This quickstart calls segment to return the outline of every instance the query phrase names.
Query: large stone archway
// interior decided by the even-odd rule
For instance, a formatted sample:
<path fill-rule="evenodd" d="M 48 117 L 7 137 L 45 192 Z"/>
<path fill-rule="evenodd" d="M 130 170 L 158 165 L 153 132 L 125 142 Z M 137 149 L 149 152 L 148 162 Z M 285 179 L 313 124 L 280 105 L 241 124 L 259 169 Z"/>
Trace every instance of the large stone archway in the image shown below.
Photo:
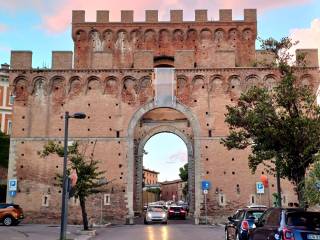
<path fill-rule="evenodd" d="M 195 188 L 194 183 L 195 183 L 194 174 L 194 160 L 193 141 L 183 132 L 176 127 L 169 125 L 164 125 L 160 125 L 155 127 L 149 130 L 148 132 L 138 143 L 137 155 L 135 156 L 136 170 L 137 175 L 136 180 L 135 199 L 137 207 L 142 207 L 142 184 L 143 178 L 142 180 L 143 173 L 142 175 L 143 167 L 143 157 L 144 147 L 150 138 L 157 134 L 166 132 L 167 133 L 171 133 L 176 135 L 182 139 L 185 144 L 187 148 L 188 162 L 188 192 L 190 209 L 190 213 L 194 213 L 195 208 L 194 207 L 194 192 Z"/>
<path fill-rule="evenodd" d="M 165 125 L 161 124 L 151 129 L 139 142 L 137 147 L 137 142 L 135 142 L 135 130 L 142 117 L 148 112 L 159 108 L 159 106 L 155 106 L 153 102 L 150 102 L 139 109 L 132 117 L 128 129 L 128 145 L 127 162 L 128 166 L 127 191 L 127 207 L 129 211 L 129 218 L 133 223 L 135 191 L 136 184 L 135 177 L 135 165 L 137 164 L 137 169 L 142 169 L 142 153 L 143 147 L 147 140 L 155 134 L 161 132 L 171 132 L 181 137 L 188 147 L 188 160 L 190 163 L 189 173 L 191 174 L 190 180 L 194 182 L 190 186 L 189 193 L 194 192 L 192 207 L 194 205 L 193 214 L 197 223 L 200 213 L 200 205 L 201 197 L 200 184 L 201 180 L 200 149 L 200 128 L 199 121 L 187 107 L 177 102 L 174 106 L 160 106 L 173 109 L 183 114 L 187 119 L 190 124 L 190 128 L 192 129 L 193 141 L 193 145 L 184 133 L 173 127 L 166 124 Z M 137 182 L 142 181 L 142 173 L 141 175 L 141 179 L 137 178 Z"/>

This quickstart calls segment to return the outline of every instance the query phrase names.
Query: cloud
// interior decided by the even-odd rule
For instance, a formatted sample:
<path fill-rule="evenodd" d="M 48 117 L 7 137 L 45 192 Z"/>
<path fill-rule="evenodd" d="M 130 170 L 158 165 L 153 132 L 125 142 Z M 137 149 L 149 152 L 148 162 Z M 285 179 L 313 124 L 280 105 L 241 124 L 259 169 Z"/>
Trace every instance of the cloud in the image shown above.
<path fill-rule="evenodd" d="M 0 23 L 0 33 L 3 32 L 7 31 L 8 28 L 7 25 L 3 24 Z"/>
<path fill-rule="evenodd" d="M 167 160 L 166 161 L 167 164 L 184 163 L 187 163 L 188 158 L 187 153 L 188 152 L 184 151 L 181 150 L 169 156 L 169 159 Z"/>
<path fill-rule="evenodd" d="M 314 19 L 311 23 L 309 28 L 302 28 L 294 29 L 290 30 L 290 35 L 289 33 L 290 39 L 291 37 L 293 41 L 300 41 L 298 42 L 300 43 L 295 46 L 294 45 L 293 51 L 298 48 L 318 48 L 318 58 L 320 61 L 320 19 Z"/>
<path fill-rule="evenodd" d="M 42 24 L 43 29 L 50 33 L 58 33 L 66 30 L 71 23 L 71 10 L 83 9 L 86 10 L 87 20 L 95 21 L 95 10 L 110 10 L 110 19 L 113 21 L 120 19 L 120 11 L 123 9 L 131 9 L 135 11 L 135 20 L 144 20 L 144 9 L 158 9 L 160 19 L 164 20 L 169 18 L 169 9 L 181 9 L 185 10 L 185 19 L 189 20 L 193 20 L 194 16 L 194 9 L 209 9 L 209 19 L 212 18 L 210 11 L 214 9 L 216 17 L 219 9 L 222 8 L 229 8 L 233 9 L 235 15 L 242 14 L 243 8 L 257 8 L 259 12 L 272 9 L 296 5 L 303 5 L 311 2 L 313 0 L 268 0 L 270 1 L 244 0 L 241 1 L 237 0 L 140 0 L 136 1 L 122 0 L 115 1 L 111 0 L 58 0 L 54 1 L 48 0 L 11 0 L 2 2 L 2 8 L 14 11 L 25 9 L 32 9 L 39 13 L 43 21 Z"/>

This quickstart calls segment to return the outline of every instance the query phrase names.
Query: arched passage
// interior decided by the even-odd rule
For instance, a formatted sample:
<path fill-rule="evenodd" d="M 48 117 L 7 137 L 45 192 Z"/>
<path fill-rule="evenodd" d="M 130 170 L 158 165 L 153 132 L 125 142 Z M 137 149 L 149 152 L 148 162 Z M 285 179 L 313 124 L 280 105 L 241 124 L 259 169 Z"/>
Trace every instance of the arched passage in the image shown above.
<path fill-rule="evenodd" d="M 128 169 L 127 188 L 127 202 L 128 214 L 129 221 L 133 223 L 134 209 L 134 197 L 136 183 L 135 178 L 135 164 L 138 168 L 142 167 L 137 164 L 137 163 L 141 162 L 138 157 L 139 144 L 136 143 L 141 140 L 135 139 L 135 132 L 137 127 L 139 127 L 139 123 L 145 114 L 155 109 L 158 109 L 153 102 L 149 102 L 136 111 L 131 120 L 128 127 L 128 142 L 127 165 Z M 200 207 L 201 193 L 200 189 L 201 179 L 200 175 L 201 171 L 200 160 L 200 128 L 199 121 L 187 107 L 177 102 L 174 107 L 172 106 L 161 106 L 166 108 L 172 109 L 182 114 L 186 119 L 188 126 L 192 132 L 192 136 L 193 144 L 192 148 L 193 158 L 193 166 L 192 173 L 194 180 L 194 198 L 194 213 L 195 221 L 197 222 L 199 217 L 200 211 Z M 168 121 L 163 121 L 155 124 L 158 130 L 162 127 L 162 131 L 167 131 L 168 125 Z M 154 134 L 150 133 L 149 138 Z M 182 133 L 178 133 L 183 137 L 184 137 Z"/>
<path fill-rule="evenodd" d="M 195 188 L 194 169 L 194 160 L 193 141 L 184 133 L 176 127 L 169 125 L 160 125 L 149 130 L 147 134 L 139 141 L 138 146 L 138 153 L 136 159 L 136 164 L 137 173 L 135 193 L 136 194 L 135 199 L 136 202 L 134 208 L 138 209 L 142 207 L 142 184 L 143 178 L 142 180 L 143 173 L 142 175 L 143 167 L 143 157 L 144 147 L 148 140 L 157 134 L 162 133 L 170 133 L 174 134 L 182 139 L 185 144 L 187 148 L 188 172 L 188 190 L 190 210 L 191 213 L 194 213 L 194 192 Z"/>

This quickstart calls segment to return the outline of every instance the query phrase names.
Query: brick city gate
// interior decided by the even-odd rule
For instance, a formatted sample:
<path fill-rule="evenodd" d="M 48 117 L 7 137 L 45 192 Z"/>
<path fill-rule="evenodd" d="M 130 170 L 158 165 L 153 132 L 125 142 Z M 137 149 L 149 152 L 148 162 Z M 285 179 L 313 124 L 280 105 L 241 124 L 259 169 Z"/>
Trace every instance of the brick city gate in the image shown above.
<path fill-rule="evenodd" d="M 228 135 L 229 129 L 225 122 L 226 105 L 234 105 L 242 93 L 252 86 L 264 86 L 271 90 L 281 78 L 277 69 L 264 67 L 260 62 L 271 63 L 276 59 L 268 52 L 255 49 L 257 30 L 257 15 L 255 9 L 244 9 L 244 20 L 232 20 L 232 10 L 221 9 L 217 21 L 208 21 L 207 10 L 195 10 L 195 21 L 183 21 L 183 10 L 171 10 L 169 21 L 159 21 L 157 11 L 147 10 L 145 22 L 134 22 L 133 11 L 121 11 L 121 22 L 109 22 L 109 11 L 97 11 L 97 22 L 85 22 L 85 11 L 72 11 L 72 38 L 74 42 L 74 53 L 67 51 L 53 51 L 52 56 L 52 68 L 32 69 L 32 51 L 12 51 L 9 75 L 10 89 L 15 97 L 10 144 L 8 179 L 18 179 L 17 195 L 13 198 L 8 193 L 7 201 L 20 204 L 28 217 L 35 222 L 58 222 L 62 188 L 56 187 L 56 174 L 61 173 L 62 163 L 60 158 L 43 159 L 37 154 L 49 140 L 63 143 L 63 112 L 86 112 L 87 118 L 80 121 L 71 120 L 69 131 L 70 140 L 77 140 L 90 151 L 94 148 L 94 156 L 99 162 L 99 169 L 105 172 L 105 179 L 116 179 L 106 186 L 103 193 L 88 198 L 88 214 L 96 223 L 101 219 L 113 222 L 133 221 L 134 211 L 141 209 L 141 198 L 140 194 L 142 149 L 148 138 L 159 132 L 172 132 L 181 137 L 188 146 L 191 202 L 196 221 L 200 215 L 201 199 L 200 180 L 208 180 L 213 184 L 208 194 L 208 214 L 212 217 L 227 215 L 235 209 L 257 201 L 256 184 L 262 174 L 268 175 L 270 186 L 270 197 L 276 191 L 274 177 L 267 174 L 262 165 L 253 175 L 248 167 L 249 149 L 241 151 L 234 150 L 228 151 L 221 143 L 221 139 Z M 298 84 L 311 86 L 315 93 L 319 82 L 318 54 L 316 49 L 296 50 L 306 55 L 306 66 L 295 71 Z M 291 183 L 283 180 L 282 187 L 287 204 L 297 202 Z M 81 220 L 80 209 L 76 202 L 70 202 L 69 220 L 76 221 Z M 266 193 L 259 203 L 268 204 L 268 197 Z M 173 67 L 174 69 L 159 70 L 154 67 Z"/>
<path fill-rule="evenodd" d="M 200 182 L 199 144 L 199 131 L 200 127 L 197 119 L 189 109 L 176 101 L 176 81 L 175 70 L 172 68 L 157 68 L 154 70 L 153 87 L 155 93 L 154 100 L 139 109 L 132 118 L 128 128 L 129 146 L 128 150 L 129 172 L 128 194 L 132 192 L 132 203 L 128 202 L 129 207 L 131 211 L 141 212 L 142 208 L 142 187 L 143 151 L 145 143 L 155 134 L 163 132 L 170 132 L 175 134 L 181 138 L 186 144 L 188 152 L 188 161 L 189 165 L 188 174 L 189 197 L 190 211 L 197 218 L 200 213 Z M 131 178 L 133 184 L 131 184 Z"/>

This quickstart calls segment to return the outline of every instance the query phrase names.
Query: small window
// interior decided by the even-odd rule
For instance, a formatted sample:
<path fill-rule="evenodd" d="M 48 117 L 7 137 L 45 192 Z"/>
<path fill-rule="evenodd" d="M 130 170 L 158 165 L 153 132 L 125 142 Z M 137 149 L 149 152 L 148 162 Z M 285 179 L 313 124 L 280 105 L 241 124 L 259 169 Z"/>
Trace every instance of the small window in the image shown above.
<path fill-rule="evenodd" d="M 50 195 L 45 194 L 45 195 L 42 196 L 42 206 L 45 207 L 49 207 L 49 205 Z"/>
<path fill-rule="evenodd" d="M 10 95 L 9 100 L 9 105 L 13 105 L 14 101 L 14 96 L 12 95 Z"/>
<path fill-rule="evenodd" d="M 256 204 L 256 197 L 253 193 L 251 196 L 250 194 L 250 204 Z"/>
<path fill-rule="evenodd" d="M 111 194 L 104 194 L 104 205 L 111 205 Z"/>
<path fill-rule="evenodd" d="M 8 122 L 7 135 L 11 135 L 12 131 L 12 122 L 10 119 Z"/>
<path fill-rule="evenodd" d="M 219 196 L 219 205 L 221 206 L 225 206 L 226 204 L 226 199 L 225 194 L 219 194 L 218 198 Z"/>

